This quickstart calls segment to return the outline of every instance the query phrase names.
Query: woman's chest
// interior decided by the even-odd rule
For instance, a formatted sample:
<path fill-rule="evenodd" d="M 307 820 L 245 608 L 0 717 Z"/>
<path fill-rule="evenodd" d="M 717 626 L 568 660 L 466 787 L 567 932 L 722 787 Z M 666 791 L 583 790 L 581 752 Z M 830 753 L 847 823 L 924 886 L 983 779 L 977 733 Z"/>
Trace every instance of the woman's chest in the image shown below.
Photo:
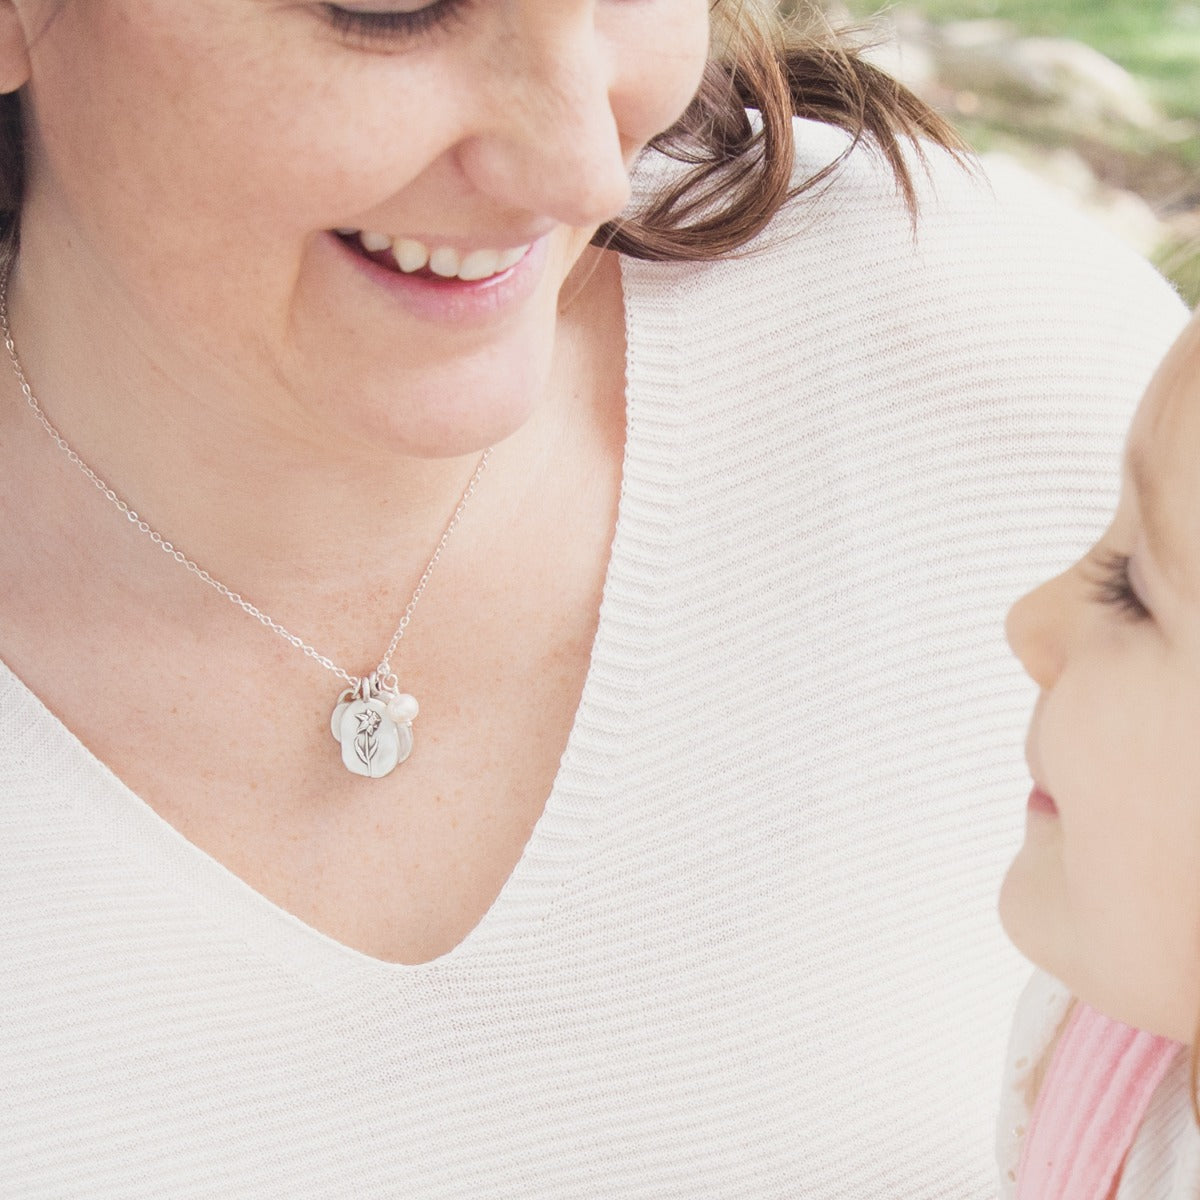
<path fill-rule="evenodd" d="M 193 844 L 272 902 L 339 942 L 384 961 L 421 962 L 451 950 L 480 921 L 515 866 L 549 797 L 580 701 L 594 640 L 602 579 L 597 576 L 540 596 L 510 587 L 429 615 L 396 657 L 402 687 L 419 697 L 411 756 L 382 779 L 349 773 L 330 721 L 343 684 L 219 603 L 192 627 L 150 609 L 133 622 L 124 608 L 96 603 L 86 617 L 68 612 L 73 596 L 13 607 L 4 626 L 0 656 L 72 733 L 142 801 Z"/>

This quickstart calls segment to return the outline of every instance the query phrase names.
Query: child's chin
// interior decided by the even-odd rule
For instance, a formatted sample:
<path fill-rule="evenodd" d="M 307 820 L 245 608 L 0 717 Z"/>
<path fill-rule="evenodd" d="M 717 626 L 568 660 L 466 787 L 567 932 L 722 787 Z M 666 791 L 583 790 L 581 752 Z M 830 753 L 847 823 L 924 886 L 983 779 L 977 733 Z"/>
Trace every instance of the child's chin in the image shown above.
<path fill-rule="evenodd" d="M 1001 924 L 1008 937 L 1025 958 L 1063 983 L 1074 996 L 1116 1021 L 1187 1044 L 1195 1044 L 1200 1033 L 1200 965 L 1194 957 L 1183 966 L 1183 956 L 1168 954 L 1154 938 L 1133 949 L 1133 961 L 1121 962 L 1121 944 L 1113 942 L 1099 926 L 1081 925 L 1072 916 L 1055 858 L 1037 837 L 1027 840 L 1010 865 L 1000 888 L 998 907 Z"/>
<path fill-rule="evenodd" d="M 1062 944 L 1062 911 L 1057 902 L 1050 868 L 1040 847 L 1029 844 L 1028 838 L 1007 869 L 999 892 L 998 911 L 1001 924 L 1006 934 L 1019 951 L 1034 964 L 1061 979 L 1069 961 L 1068 947 Z"/>

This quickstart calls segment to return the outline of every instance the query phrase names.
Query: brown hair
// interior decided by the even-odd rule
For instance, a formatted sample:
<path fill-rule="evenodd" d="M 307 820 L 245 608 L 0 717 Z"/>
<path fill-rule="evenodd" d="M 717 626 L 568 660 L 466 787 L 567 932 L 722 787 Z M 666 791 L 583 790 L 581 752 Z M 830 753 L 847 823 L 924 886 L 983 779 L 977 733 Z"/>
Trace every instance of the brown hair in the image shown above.
<path fill-rule="evenodd" d="M 24 160 L 22 127 L 19 97 L 17 93 L 0 94 L 0 228 L 6 233 L 15 225 L 24 192 Z"/>
<path fill-rule="evenodd" d="M 1198 1023 L 1190 1051 L 1189 1091 L 1193 1116 L 1197 1126 L 1200 1126 L 1200 1073 L 1200 1025 Z"/>
<path fill-rule="evenodd" d="M 864 60 L 849 43 L 850 34 L 834 32 L 813 0 L 804 0 L 807 23 L 782 17 L 777 0 L 710 0 L 715 48 L 696 96 L 679 122 L 652 142 L 651 147 L 692 167 L 637 215 L 602 226 L 594 241 L 637 258 L 668 261 L 711 259 L 739 248 L 761 231 L 786 201 L 827 181 L 855 147 L 864 142 L 885 158 L 912 217 L 916 217 L 917 195 L 906 150 L 914 150 L 921 161 L 923 141 L 941 146 L 965 164 L 970 152 L 945 119 L 890 76 Z M 793 185 L 793 116 L 813 119 L 845 130 L 850 136 L 844 151 L 812 176 Z M 752 123 L 745 110 L 756 109 L 762 120 Z"/>
<path fill-rule="evenodd" d="M 776 0 L 711 0 L 714 49 L 696 96 L 678 123 L 653 141 L 651 147 L 691 167 L 633 217 L 611 222 L 600 228 L 593 242 L 641 259 L 671 261 L 712 259 L 739 248 L 761 231 L 788 199 L 827 180 L 855 146 L 864 141 L 885 157 L 910 212 L 916 213 L 916 194 L 905 147 L 921 152 L 922 139 L 941 146 L 962 159 L 967 149 L 945 120 L 896 81 L 861 58 L 826 22 L 812 0 L 806 29 L 781 17 Z M 24 190 L 24 148 L 19 95 L 0 95 L 0 236 L 15 234 Z M 851 135 L 843 153 L 805 181 L 792 185 L 794 146 L 791 123 L 794 114 L 837 126 Z M 752 124 L 745 110 L 756 109 L 762 120 Z"/>

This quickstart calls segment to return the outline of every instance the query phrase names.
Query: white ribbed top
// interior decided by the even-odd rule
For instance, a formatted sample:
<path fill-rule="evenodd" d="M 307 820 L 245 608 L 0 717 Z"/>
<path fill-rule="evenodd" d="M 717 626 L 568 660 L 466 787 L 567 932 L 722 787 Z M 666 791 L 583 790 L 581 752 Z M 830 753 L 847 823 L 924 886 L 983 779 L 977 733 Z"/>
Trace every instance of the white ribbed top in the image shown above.
<path fill-rule="evenodd" d="M 1000 872 L 1019 838 L 1028 783 L 1019 746 L 1031 694 L 1002 645 L 1003 610 L 1024 587 L 1067 562 L 1103 525 L 1114 496 L 1120 443 L 1131 404 L 1184 315 L 1170 289 L 1102 234 L 1033 198 L 1000 205 L 947 163 L 935 164 L 917 241 L 884 170 L 859 152 L 832 186 L 778 218 L 767 251 L 718 265 L 624 264 L 629 347 L 626 479 L 591 668 L 558 778 L 526 853 L 483 923 L 454 951 L 425 966 L 386 965 L 343 947 L 282 912 L 183 839 L 99 764 L 14 677 L 0 669 L 0 1189 L 6 1200 L 448 1198 L 639 1200 L 826 1197 L 980 1200 L 996 1193 L 991 1130 L 1008 1017 L 1023 971 L 992 916 Z M 802 172 L 829 159 L 840 135 L 800 124 Z"/>

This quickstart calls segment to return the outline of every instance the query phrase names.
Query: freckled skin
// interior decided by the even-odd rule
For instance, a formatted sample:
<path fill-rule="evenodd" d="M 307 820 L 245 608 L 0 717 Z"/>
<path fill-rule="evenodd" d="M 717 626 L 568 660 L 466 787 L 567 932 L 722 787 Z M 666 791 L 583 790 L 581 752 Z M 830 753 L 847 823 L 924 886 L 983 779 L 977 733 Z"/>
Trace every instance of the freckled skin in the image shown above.
<path fill-rule="evenodd" d="M 443 561 L 402 648 L 403 683 L 422 703 L 417 752 L 381 781 L 349 775 L 330 732 L 340 684 L 138 541 L 69 471 L 17 403 L 0 410 L 0 517 L 11 528 L 37 495 L 41 525 L 0 540 L 0 654 L 92 751 L 183 835 L 273 901 L 343 943 L 389 961 L 422 962 L 454 946 L 486 911 L 519 857 L 548 794 L 583 685 L 613 533 L 623 448 L 624 318 L 616 257 L 586 248 L 593 231 L 626 203 L 628 167 L 645 141 L 672 124 L 694 94 L 708 49 L 707 0 L 490 0 L 469 5 L 453 25 L 405 48 L 352 46 L 320 21 L 321 4 L 275 0 L 69 0 L 29 50 L 54 0 L 0 0 L 0 82 L 25 91 L 31 134 L 29 187 L 11 299 L 14 328 L 35 388 L 65 432 L 182 549 L 354 672 L 373 667 L 483 446 L 497 444 L 485 485 Z M 548 237 L 546 269 L 528 302 L 473 331 L 417 321 L 365 277 L 329 232 L 339 226 L 489 247 Z"/>
<path fill-rule="evenodd" d="M 321 21 L 319 4 L 231 0 L 69 0 L 31 51 L 37 136 L 25 216 L 24 272 L 58 279 L 63 303 L 74 289 L 98 305 L 148 354 L 158 377 L 212 406 L 222 402 L 225 421 L 252 409 L 261 433 L 322 443 L 385 441 L 394 451 L 438 455 L 463 452 L 502 438 L 528 416 L 548 373 L 561 286 L 597 226 L 620 211 L 628 196 L 626 169 L 640 147 L 681 113 L 698 81 L 708 41 L 703 0 L 601 0 L 600 4 L 551 0 L 475 5 L 451 26 L 393 46 L 349 44 Z M 422 238 L 466 237 L 481 245 L 520 244 L 529 230 L 553 229 L 551 262 L 535 300 L 498 327 L 473 336 L 411 320 L 334 262 L 325 232 L 340 226 Z M 48 0 L 17 5 L 33 28 Z"/>

